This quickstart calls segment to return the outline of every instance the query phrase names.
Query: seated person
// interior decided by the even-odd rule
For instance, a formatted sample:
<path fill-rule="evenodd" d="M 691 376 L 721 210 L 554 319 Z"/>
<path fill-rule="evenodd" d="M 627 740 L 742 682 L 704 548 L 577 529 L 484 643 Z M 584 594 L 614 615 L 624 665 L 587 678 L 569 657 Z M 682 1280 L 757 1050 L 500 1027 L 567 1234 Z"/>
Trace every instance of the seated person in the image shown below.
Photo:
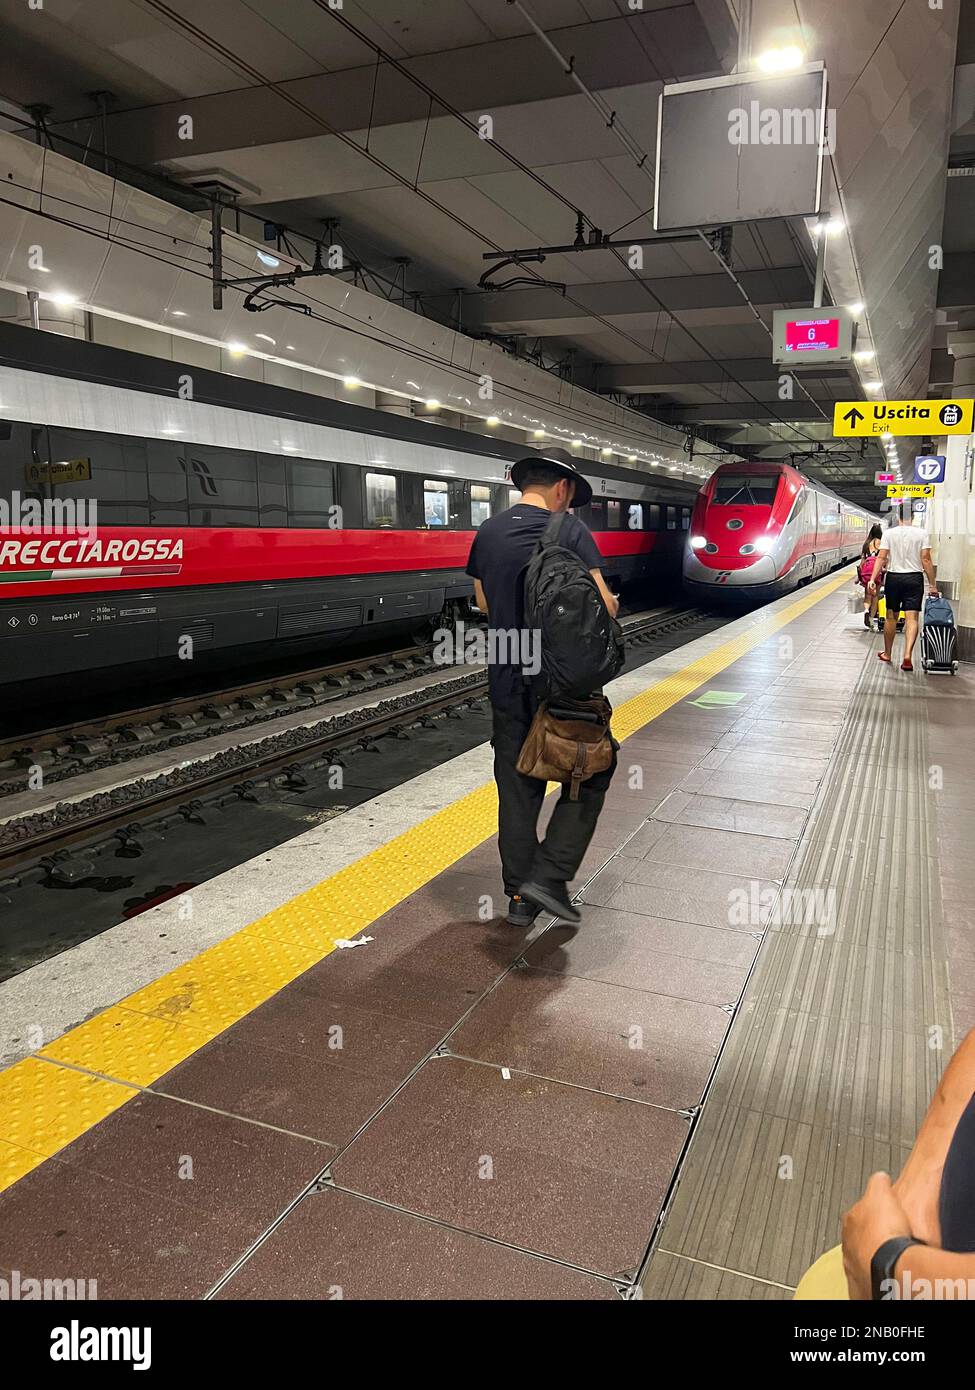
<path fill-rule="evenodd" d="M 903 1170 L 895 1183 L 884 1173 L 873 1173 L 860 1200 L 847 1212 L 843 1223 L 842 1262 L 846 1287 L 840 1274 L 837 1248 L 818 1261 L 801 1281 L 796 1297 L 866 1300 L 875 1297 L 975 1298 L 975 1028 L 959 1046 L 941 1080 Z"/>

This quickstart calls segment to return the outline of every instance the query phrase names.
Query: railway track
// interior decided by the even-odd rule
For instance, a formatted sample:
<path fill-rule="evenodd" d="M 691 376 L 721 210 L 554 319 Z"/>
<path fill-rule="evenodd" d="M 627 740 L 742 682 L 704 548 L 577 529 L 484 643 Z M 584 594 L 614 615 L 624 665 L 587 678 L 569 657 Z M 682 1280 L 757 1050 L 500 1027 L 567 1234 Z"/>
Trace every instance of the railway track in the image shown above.
<path fill-rule="evenodd" d="M 188 758 L 162 774 L 113 783 L 111 775 L 124 771 L 124 761 L 109 764 L 104 788 L 0 823 L 0 875 L 10 877 L 26 866 L 41 864 L 52 874 L 70 874 L 70 853 L 77 845 L 118 839 L 121 856 L 140 856 L 140 827 L 170 815 L 192 821 L 205 803 L 222 797 L 255 800 L 256 787 L 276 782 L 294 788 L 303 786 L 302 767 L 342 762 L 343 750 L 371 745 L 377 739 L 437 717 L 460 717 L 486 696 L 485 668 L 443 667 L 443 679 L 417 689 L 417 673 L 435 671 L 429 649 L 409 650 L 294 674 L 291 689 L 316 686 L 307 707 L 322 718 L 277 733 L 271 726 L 265 738 L 250 739 L 244 746 Z M 700 622 L 705 615 L 697 608 L 660 608 L 623 619 L 628 645 L 632 648 Z M 159 723 L 161 712 L 179 706 L 181 716 L 190 717 L 194 704 L 202 711 L 214 698 L 196 697 L 117 715 L 84 730 L 98 729 L 101 740 L 114 733 L 124 737 L 136 713 L 144 715 L 147 727 Z M 256 682 L 221 693 L 228 709 L 242 698 L 276 700 L 256 711 L 266 721 L 301 707 L 296 700 L 276 699 L 280 682 Z M 374 694 L 383 684 L 369 683 L 365 670 L 387 675 L 388 696 L 364 710 L 329 714 L 329 707 L 340 695 Z M 39 745 L 53 750 L 68 744 L 66 729 L 45 730 L 22 756 L 35 753 Z M 194 742 L 216 732 L 227 733 L 228 721 L 215 720 L 205 728 L 195 727 Z M 135 752 L 144 752 L 145 742 L 135 742 Z M 76 741 L 83 732 L 68 725 Z M 86 765 L 89 772 L 97 754 Z"/>
<path fill-rule="evenodd" d="M 101 717 L 48 728 L 0 741 L 0 776 L 6 780 L 19 769 L 35 765 L 43 767 L 46 781 L 59 780 L 69 770 L 92 766 L 95 759 L 112 757 L 119 762 L 154 748 L 180 745 L 187 734 L 205 737 L 218 728 L 228 728 L 280 714 L 282 710 L 312 708 L 353 689 L 374 690 L 432 665 L 431 647 L 418 645 L 375 656 L 371 655 L 246 682 L 221 689 L 166 700 Z M 9 789 L 0 784 L 0 796 Z"/>

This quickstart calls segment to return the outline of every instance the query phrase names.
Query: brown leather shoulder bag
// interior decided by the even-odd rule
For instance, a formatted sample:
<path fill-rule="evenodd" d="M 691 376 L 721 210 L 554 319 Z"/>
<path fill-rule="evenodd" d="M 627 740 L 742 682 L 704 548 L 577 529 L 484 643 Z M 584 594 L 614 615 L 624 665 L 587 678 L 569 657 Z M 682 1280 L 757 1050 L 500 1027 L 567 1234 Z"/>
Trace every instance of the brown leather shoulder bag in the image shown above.
<path fill-rule="evenodd" d="M 603 695 L 583 700 L 542 702 L 535 714 L 516 766 L 522 774 L 542 780 L 559 782 L 570 786 L 570 800 L 578 800 L 580 785 L 596 773 L 606 770 L 612 761 L 614 747 L 609 728 L 613 708 Z"/>

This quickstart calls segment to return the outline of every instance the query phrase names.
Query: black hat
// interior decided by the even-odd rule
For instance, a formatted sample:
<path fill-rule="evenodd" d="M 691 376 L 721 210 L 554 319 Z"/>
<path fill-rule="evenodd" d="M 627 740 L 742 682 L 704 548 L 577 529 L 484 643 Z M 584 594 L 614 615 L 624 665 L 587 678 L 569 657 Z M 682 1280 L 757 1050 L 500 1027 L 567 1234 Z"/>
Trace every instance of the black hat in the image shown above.
<path fill-rule="evenodd" d="M 585 506 L 592 499 L 592 488 L 584 476 L 580 473 L 572 456 L 561 448 L 552 448 L 524 457 L 514 464 L 511 470 L 511 480 L 516 488 L 523 491 L 521 480 L 529 469 L 538 465 L 546 465 L 555 469 L 566 477 L 575 481 L 576 485 L 572 506 Z"/>

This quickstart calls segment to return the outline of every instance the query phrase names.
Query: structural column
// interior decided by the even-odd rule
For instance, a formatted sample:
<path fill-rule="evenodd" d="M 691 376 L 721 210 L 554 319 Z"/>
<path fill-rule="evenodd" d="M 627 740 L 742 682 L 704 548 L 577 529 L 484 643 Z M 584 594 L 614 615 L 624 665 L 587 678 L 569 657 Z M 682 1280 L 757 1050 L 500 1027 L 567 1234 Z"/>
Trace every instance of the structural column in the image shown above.
<path fill-rule="evenodd" d="M 947 459 L 945 483 L 935 504 L 932 540 L 939 578 L 953 602 L 959 638 L 959 655 L 964 660 L 975 661 L 975 493 L 973 489 L 973 454 L 975 450 L 975 435 L 943 438 L 940 449 Z M 952 397 L 968 399 L 975 398 L 975 327 L 963 322 L 959 330 L 948 335 L 947 346 L 955 361 Z"/>

